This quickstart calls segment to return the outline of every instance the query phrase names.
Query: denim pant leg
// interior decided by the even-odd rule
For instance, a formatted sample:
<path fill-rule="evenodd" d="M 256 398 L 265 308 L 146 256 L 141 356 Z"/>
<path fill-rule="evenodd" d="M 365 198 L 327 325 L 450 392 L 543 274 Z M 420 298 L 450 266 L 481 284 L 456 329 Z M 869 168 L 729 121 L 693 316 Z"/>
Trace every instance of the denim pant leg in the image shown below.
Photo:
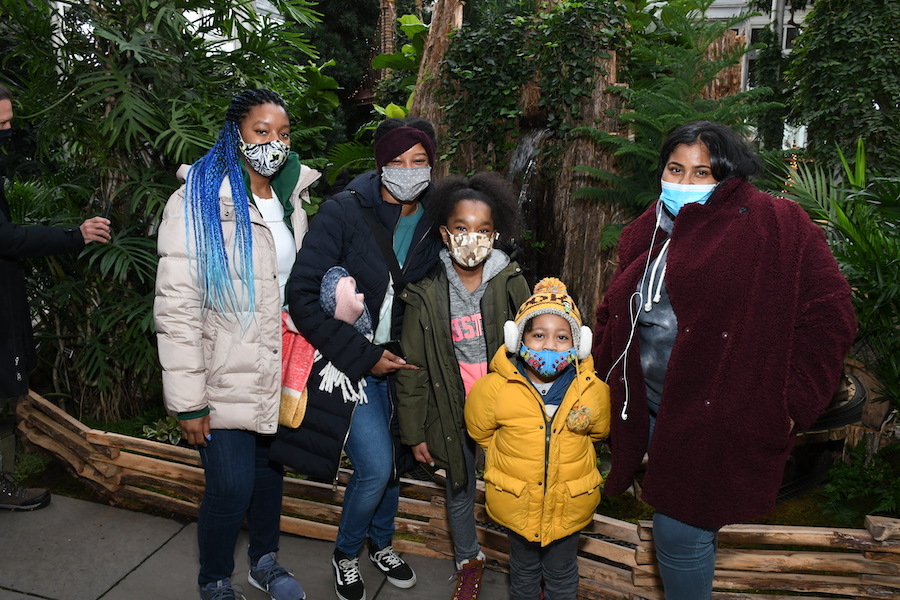
<path fill-rule="evenodd" d="M 367 536 L 379 548 L 389 545 L 394 532 L 394 519 L 399 505 L 399 481 L 393 481 L 394 450 L 390 430 L 390 402 L 388 392 L 388 381 L 367 376 L 365 390 L 367 402 L 358 404 L 355 408 L 345 449 L 354 470 L 345 492 L 344 501 L 335 547 L 341 552 L 350 556 L 357 556 Z"/>
<path fill-rule="evenodd" d="M 206 446 L 199 449 L 205 475 L 205 490 L 198 517 L 198 537 L 200 566 L 199 581 L 200 586 L 230 577 L 234 569 L 234 549 L 242 523 L 250 505 L 254 484 L 255 442 L 256 434 L 245 430 L 211 430 L 211 437 Z"/>
<path fill-rule="evenodd" d="M 653 519 L 653 535 L 658 564 L 667 600 L 699 600 L 711 598 L 714 573 L 718 530 L 695 527 L 656 512 Z"/>
<path fill-rule="evenodd" d="M 577 556 L 580 533 L 575 533 L 553 542 L 542 549 L 542 569 L 545 586 L 545 595 L 548 600 L 576 600 L 579 583 L 579 574 Z"/>
<path fill-rule="evenodd" d="M 446 506 L 449 526 L 453 542 L 455 559 L 457 563 L 476 557 L 480 551 L 480 545 L 477 536 L 474 508 L 476 487 L 475 464 L 475 448 L 474 443 L 465 431 L 459 431 L 462 437 L 467 479 L 467 485 L 454 491 L 448 477 L 446 488 Z"/>
<path fill-rule="evenodd" d="M 275 436 L 255 435 L 256 444 L 255 465 L 255 478 L 251 500 L 247 516 L 249 537 L 249 557 L 253 563 L 266 554 L 278 551 L 280 532 L 280 524 L 283 490 L 283 466 L 269 459 L 269 451 Z"/>
<path fill-rule="evenodd" d="M 539 600 L 541 592 L 542 571 L 541 558 L 541 547 L 539 543 L 530 542 L 521 536 L 511 531 L 507 531 L 510 545 L 509 563 L 510 571 L 510 600 Z"/>

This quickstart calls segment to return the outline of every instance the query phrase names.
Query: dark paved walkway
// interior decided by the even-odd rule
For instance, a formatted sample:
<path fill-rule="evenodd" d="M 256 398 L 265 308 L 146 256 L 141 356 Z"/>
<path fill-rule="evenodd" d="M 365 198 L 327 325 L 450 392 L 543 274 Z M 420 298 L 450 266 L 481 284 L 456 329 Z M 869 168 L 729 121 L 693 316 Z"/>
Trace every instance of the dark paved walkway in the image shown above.
<path fill-rule="evenodd" d="M 0 510 L 0 600 L 197 600 L 196 587 L 197 556 L 195 523 L 164 518 L 55 495 L 49 507 L 38 511 L 17 513 Z M 369 600 L 448 600 L 454 588 L 449 580 L 454 569 L 452 561 L 406 555 L 406 559 L 417 572 L 418 584 L 409 590 L 400 590 L 387 583 L 366 559 L 360 561 Z M 278 561 L 294 571 L 306 590 L 308 600 L 335 600 L 330 562 L 332 543 L 284 534 Z M 243 586 L 247 600 L 268 600 L 268 595 L 246 584 L 246 538 L 243 534 L 236 553 L 234 582 Z M 508 598 L 508 577 L 502 573 L 485 571 L 481 600 L 500 600 Z"/>

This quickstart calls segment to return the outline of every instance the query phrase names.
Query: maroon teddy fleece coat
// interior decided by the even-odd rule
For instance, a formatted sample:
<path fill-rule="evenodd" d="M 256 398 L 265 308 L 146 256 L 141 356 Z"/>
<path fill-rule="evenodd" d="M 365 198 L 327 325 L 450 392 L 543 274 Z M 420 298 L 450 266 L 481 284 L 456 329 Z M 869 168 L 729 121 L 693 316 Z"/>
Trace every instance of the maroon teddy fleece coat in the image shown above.
<path fill-rule="evenodd" d="M 695 526 L 712 528 L 752 519 L 773 508 L 794 439 L 790 419 L 801 429 L 811 425 L 828 404 L 839 382 L 843 361 L 857 329 L 848 286 L 820 230 L 797 203 L 763 194 L 742 178 L 724 181 L 706 205 L 691 204 L 681 209 L 672 230 L 665 279 L 679 328 L 668 365 L 660 410 L 651 446 L 648 450 L 649 416 L 636 332 L 625 360 L 619 361 L 608 376 L 613 406 L 611 437 L 613 464 L 604 491 L 614 496 L 629 488 L 646 451 L 650 454 L 643 486 L 643 499 L 661 513 Z M 597 373 L 604 378 L 626 347 L 631 329 L 629 303 L 644 270 L 656 218 L 656 203 L 622 232 L 619 247 L 620 263 L 597 314 L 594 350 Z M 652 255 L 656 257 L 666 235 L 659 231 Z"/>

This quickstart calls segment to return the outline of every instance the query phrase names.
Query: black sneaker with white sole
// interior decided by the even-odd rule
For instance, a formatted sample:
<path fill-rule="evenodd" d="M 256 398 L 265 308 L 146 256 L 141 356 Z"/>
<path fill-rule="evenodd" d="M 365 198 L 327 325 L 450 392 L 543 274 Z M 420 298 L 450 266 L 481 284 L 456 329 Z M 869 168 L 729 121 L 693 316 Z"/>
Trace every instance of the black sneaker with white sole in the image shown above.
<path fill-rule="evenodd" d="M 414 586 L 417 580 L 415 574 L 410 566 L 394 552 L 391 546 L 387 546 L 384 548 L 373 552 L 372 548 L 369 549 L 369 559 L 386 577 L 389 582 L 397 587 L 406 589 Z"/>
<path fill-rule="evenodd" d="M 366 596 L 364 584 L 359 568 L 358 557 L 350 557 L 335 549 L 332 562 L 335 578 L 335 589 L 337 596 L 340 600 L 365 600 Z"/>

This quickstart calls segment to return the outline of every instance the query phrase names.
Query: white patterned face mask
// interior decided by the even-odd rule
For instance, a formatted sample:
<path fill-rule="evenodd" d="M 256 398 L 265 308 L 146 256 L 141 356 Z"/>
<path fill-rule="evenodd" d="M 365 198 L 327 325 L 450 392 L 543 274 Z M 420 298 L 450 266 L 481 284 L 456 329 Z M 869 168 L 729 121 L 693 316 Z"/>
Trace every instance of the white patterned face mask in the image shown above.
<path fill-rule="evenodd" d="M 382 183 L 388 191 L 398 202 L 406 204 L 415 201 L 426 188 L 431 180 L 431 166 L 415 167 L 401 167 L 383 166 L 382 171 Z"/>
<path fill-rule="evenodd" d="M 287 161 L 289 150 L 289 146 L 280 140 L 257 144 L 246 143 L 242 138 L 240 144 L 240 149 L 248 164 L 254 171 L 265 177 L 270 177 L 276 173 Z"/>
<path fill-rule="evenodd" d="M 486 234 L 478 232 L 468 232 L 452 234 L 444 227 L 448 237 L 448 249 L 453 260 L 462 266 L 472 268 L 485 261 L 493 249 L 493 242 L 498 236 L 497 232 L 490 234 Z"/>

